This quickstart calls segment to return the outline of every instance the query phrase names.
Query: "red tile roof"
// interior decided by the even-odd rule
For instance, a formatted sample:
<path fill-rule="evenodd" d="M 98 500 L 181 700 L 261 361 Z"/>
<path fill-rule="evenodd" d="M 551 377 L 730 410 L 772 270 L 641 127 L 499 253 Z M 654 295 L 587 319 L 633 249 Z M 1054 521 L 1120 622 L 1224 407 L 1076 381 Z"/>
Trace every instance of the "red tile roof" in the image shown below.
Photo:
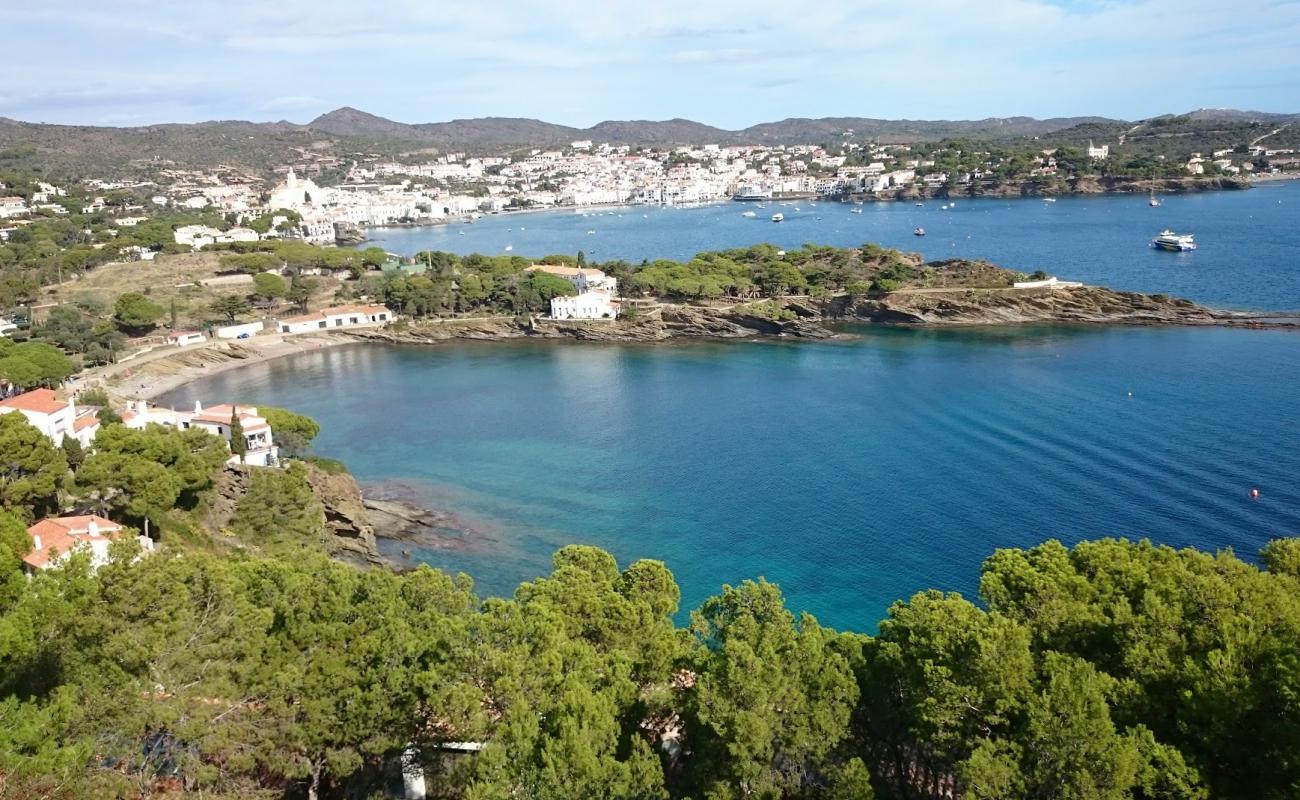
<path fill-rule="evenodd" d="M 53 390 L 47 389 L 37 389 L 0 401 L 0 407 L 10 408 L 47 414 L 57 413 L 68 406 L 68 402 L 59 400 Z"/>
<path fill-rule="evenodd" d="M 115 538 L 123 530 L 120 525 L 97 515 L 78 516 L 44 519 L 28 528 L 28 532 L 33 538 L 33 550 L 23 557 L 23 562 L 36 569 L 46 568 L 54 557 L 63 555 L 74 549 L 77 545 L 90 540 L 89 528 L 91 521 L 96 524 L 99 534 L 107 538 Z M 40 549 L 35 548 L 36 536 L 40 538 Z"/>

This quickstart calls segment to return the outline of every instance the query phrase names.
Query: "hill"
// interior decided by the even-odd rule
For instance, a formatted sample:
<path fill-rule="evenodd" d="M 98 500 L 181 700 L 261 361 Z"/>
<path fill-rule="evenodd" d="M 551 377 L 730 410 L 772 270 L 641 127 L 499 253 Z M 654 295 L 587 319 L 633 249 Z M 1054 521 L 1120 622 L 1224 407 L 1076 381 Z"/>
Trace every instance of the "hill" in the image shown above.
<path fill-rule="evenodd" d="M 1181 116 L 1167 115 L 1136 123 L 1099 117 L 1032 118 L 1014 117 L 973 120 L 890 120 L 858 117 L 790 118 L 731 131 L 684 119 L 604 121 L 585 129 L 524 118 L 492 117 L 414 124 L 395 121 L 346 106 L 323 114 L 305 125 L 286 122 L 211 121 L 191 124 L 165 124 L 135 127 L 108 127 L 40 124 L 0 118 L 0 168 L 42 169 L 55 173 L 117 173 L 125 166 L 207 166 L 220 163 L 259 170 L 294 161 L 303 149 L 337 155 L 365 152 L 392 155 L 424 149 L 495 153 L 529 147 L 552 147 L 583 139 L 617 144 L 659 146 L 715 143 L 781 145 L 873 140 L 889 142 L 930 141 L 956 137 L 996 140 L 1036 137 L 1066 144 L 1147 134 L 1166 141 L 1176 135 L 1181 141 L 1204 138 L 1208 147 L 1258 127 L 1300 119 L 1300 115 L 1204 108 Z"/>

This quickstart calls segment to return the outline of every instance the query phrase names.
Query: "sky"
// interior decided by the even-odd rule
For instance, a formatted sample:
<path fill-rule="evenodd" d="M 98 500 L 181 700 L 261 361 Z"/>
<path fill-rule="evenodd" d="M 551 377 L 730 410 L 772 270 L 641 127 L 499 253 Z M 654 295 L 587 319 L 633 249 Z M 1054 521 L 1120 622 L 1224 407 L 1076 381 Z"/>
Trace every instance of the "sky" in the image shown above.
<path fill-rule="evenodd" d="M 450 3 L 443 0 L 39 0 L 1 0 L 0 116 L 31 121 L 119 126 L 224 119 L 305 121 L 344 105 L 408 123 L 486 116 L 530 117 L 584 128 L 605 119 L 688 119 L 732 129 L 789 117 L 852 116 L 925 119 L 1100 115 L 1133 120 L 1209 106 L 1300 113 L 1300 0 L 967 0 L 823 0 L 807 5 L 789 0 L 481 0 Z"/>

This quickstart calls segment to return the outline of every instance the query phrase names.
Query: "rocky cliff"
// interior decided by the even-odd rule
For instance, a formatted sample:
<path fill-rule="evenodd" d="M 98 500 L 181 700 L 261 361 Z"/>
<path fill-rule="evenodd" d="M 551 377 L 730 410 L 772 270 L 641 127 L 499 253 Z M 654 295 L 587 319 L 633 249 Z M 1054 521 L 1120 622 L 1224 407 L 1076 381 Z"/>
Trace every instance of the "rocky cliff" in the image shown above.
<path fill-rule="evenodd" d="M 386 563 L 377 548 L 375 528 L 366 510 L 360 489 L 352 475 L 328 473 L 310 464 L 305 464 L 307 481 L 324 510 L 326 546 L 332 557 L 361 567 Z M 216 539 L 226 540 L 224 530 L 235 512 L 236 506 L 248 491 L 249 477 L 256 467 L 231 465 L 219 472 L 200 520 L 203 528 Z M 236 542 L 228 541 L 230 545 L 243 546 Z"/>

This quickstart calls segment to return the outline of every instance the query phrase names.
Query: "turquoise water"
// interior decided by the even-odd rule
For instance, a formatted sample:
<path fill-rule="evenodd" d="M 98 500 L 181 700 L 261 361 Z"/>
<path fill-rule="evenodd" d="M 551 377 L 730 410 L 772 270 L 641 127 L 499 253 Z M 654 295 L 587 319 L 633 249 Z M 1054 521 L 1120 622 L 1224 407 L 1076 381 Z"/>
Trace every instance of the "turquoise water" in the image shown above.
<path fill-rule="evenodd" d="M 235 401 L 286 405 L 316 417 L 324 425 L 316 451 L 344 460 L 364 483 L 393 486 L 460 517 L 444 546 L 414 554 L 439 567 L 471 573 L 483 593 L 509 593 L 518 582 L 545 572 L 551 552 L 569 542 L 586 542 L 608 548 L 623 562 L 641 557 L 663 558 L 677 575 L 689 609 L 724 583 L 762 575 L 781 584 L 792 605 L 834 625 L 871 631 L 891 601 L 929 587 L 973 593 L 981 560 L 999 546 L 1029 546 L 1042 540 L 1121 535 L 1253 555 L 1271 536 L 1300 535 L 1300 438 L 1295 400 L 1300 390 L 1300 339 L 1295 333 L 1249 330 L 1032 327 L 973 330 L 862 330 L 858 339 L 828 342 L 693 343 L 674 347 L 553 343 L 458 343 L 432 348 L 350 346 L 307 353 L 214 376 L 172 394 L 172 403 Z"/>
<path fill-rule="evenodd" d="M 509 245 L 513 254 L 537 257 L 552 253 L 574 253 L 581 248 L 593 259 L 687 259 L 698 252 L 770 241 L 789 248 L 808 242 L 853 247 L 869 241 L 924 254 L 927 258 L 978 257 L 1029 273 L 1040 268 L 1058 276 L 1132 291 L 1163 292 L 1226 308 L 1300 310 L 1300 180 L 1242 190 L 1165 197 L 1162 207 L 1149 208 L 1146 196 L 1062 197 L 1055 203 L 1023 199 L 960 200 L 947 212 L 933 199 L 920 208 L 909 202 L 886 202 L 864 205 L 862 214 L 850 214 L 850 207 L 839 203 L 795 203 L 782 207 L 771 204 L 754 219 L 740 216 L 753 205 L 730 202 L 690 209 L 647 207 L 603 209 L 588 217 L 569 211 L 486 216 L 477 223 L 372 231 L 373 244 L 406 255 L 425 249 L 502 254 Z M 1165 227 L 1196 234 L 1199 250 L 1180 254 L 1153 251 L 1146 244 Z M 767 218 L 778 209 L 786 219 L 777 225 Z M 911 235 L 917 225 L 928 229 L 926 238 Z"/>

